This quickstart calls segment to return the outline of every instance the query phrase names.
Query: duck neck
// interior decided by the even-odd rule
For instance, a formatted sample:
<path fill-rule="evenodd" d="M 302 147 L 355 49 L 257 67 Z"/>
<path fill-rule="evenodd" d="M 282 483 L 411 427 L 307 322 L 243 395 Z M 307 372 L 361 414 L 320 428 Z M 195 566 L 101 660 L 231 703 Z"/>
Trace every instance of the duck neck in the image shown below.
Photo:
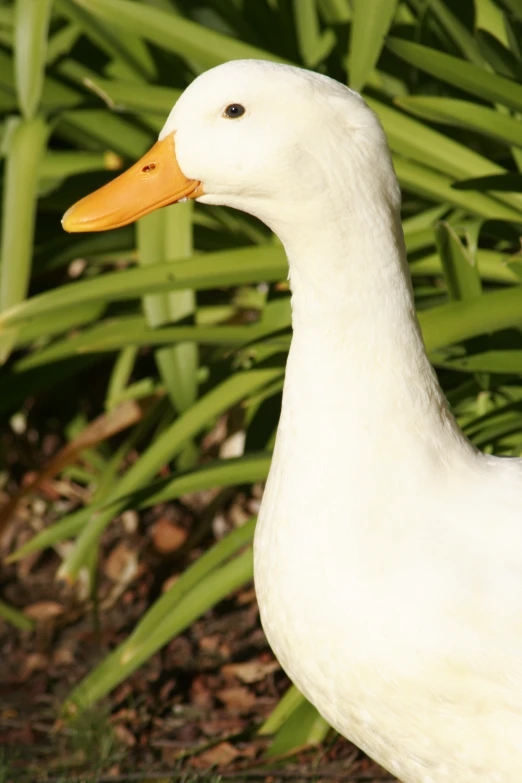
<path fill-rule="evenodd" d="M 283 414 L 288 407 L 309 408 L 308 413 L 320 417 L 321 426 L 335 430 L 339 421 L 345 421 L 350 432 L 387 433 L 392 425 L 398 439 L 403 439 L 405 431 L 445 452 L 451 443 L 459 448 L 467 444 L 448 409 L 446 401 L 427 356 L 415 311 L 413 296 L 398 208 L 392 204 L 381 205 L 356 203 L 346 215 L 331 204 L 322 212 L 315 207 L 303 222 L 301 212 L 300 231 L 284 225 L 277 227 L 289 259 L 294 337 L 288 365 Z"/>

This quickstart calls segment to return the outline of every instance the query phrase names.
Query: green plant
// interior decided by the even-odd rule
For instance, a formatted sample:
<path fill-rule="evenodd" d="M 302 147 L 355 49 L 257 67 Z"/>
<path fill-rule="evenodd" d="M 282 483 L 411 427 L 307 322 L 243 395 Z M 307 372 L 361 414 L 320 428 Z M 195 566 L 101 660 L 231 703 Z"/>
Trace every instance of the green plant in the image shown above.
<path fill-rule="evenodd" d="M 276 285 L 287 276 L 282 248 L 266 229 L 248 217 L 216 208 L 174 206 L 117 232 L 78 238 L 59 234 L 59 215 L 78 197 L 110 178 L 112 170 L 140 156 L 153 142 L 177 96 L 196 74 L 227 59 L 260 56 L 314 68 L 361 90 L 380 117 L 388 135 L 404 197 L 404 226 L 419 314 L 428 350 L 461 426 L 477 447 L 507 455 L 522 453 L 522 265 L 519 259 L 519 228 L 522 221 L 521 51 L 522 5 L 511 0 L 429 0 L 375 0 L 371 3 L 346 0 L 63 0 L 38 3 L 18 1 L 0 4 L 0 103 L 4 157 L 0 289 L 0 352 L 4 361 L 0 407 L 5 416 L 17 411 L 28 393 L 40 395 L 87 367 L 106 374 L 105 407 L 113 410 L 121 401 L 165 394 L 166 404 L 150 406 L 123 444 L 111 451 L 99 450 L 87 478 L 97 487 L 90 503 L 36 535 L 12 559 L 72 538 L 75 546 L 63 559 L 59 574 L 70 581 L 95 558 L 101 533 L 126 507 L 140 508 L 198 489 L 256 482 L 266 478 L 277 417 L 265 414 L 267 401 L 279 399 L 290 328 L 289 294 Z M 252 521 L 210 549 L 142 619 L 131 636 L 71 693 L 66 708 L 77 710 L 98 700 L 167 641 L 227 593 L 251 578 Z M 328 728 L 292 689 L 262 730 L 276 732 L 275 748 L 280 752 L 323 738 Z M 201 437 L 221 415 L 238 405 L 243 406 L 247 453 L 235 459 L 198 466 Z M 67 281 L 66 266 L 77 257 L 89 261 L 76 282 Z M 125 458 L 138 441 L 140 458 L 129 468 Z M 171 480 L 156 479 L 165 464 L 175 472 Z M 154 365 L 144 359 L 141 347 L 153 346 Z M 241 319 L 247 307 L 258 315 L 255 324 Z"/>

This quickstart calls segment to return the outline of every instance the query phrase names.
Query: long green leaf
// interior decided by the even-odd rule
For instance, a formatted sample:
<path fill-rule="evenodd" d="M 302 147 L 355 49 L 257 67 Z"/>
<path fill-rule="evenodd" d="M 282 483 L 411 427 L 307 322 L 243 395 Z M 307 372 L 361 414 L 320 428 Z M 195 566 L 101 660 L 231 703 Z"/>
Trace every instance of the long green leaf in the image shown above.
<path fill-rule="evenodd" d="M 221 566 L 242 548 L 252 543 L 255 529 L 255 518 L 250 520 L 227 536 L 208 550 L 189 568 L 185 571 L 171 588 L 157 601 L 140 621 L 127 640 L 124 645 L 123 658 L 128 659 L 134 657 L 133 651 L 141 646 L 160 623 L 167 619 L 181 599 L 199 582 L 205 579 L 212 571 Z"/>
<path fill-rule="evenodd" d="M 522 216 L 518 210 L 503 204 L 484 194 L 472 191 L 465 193 L 457 190 L 452 187 L 453 182 L 451 178 L 438 173 L 433 170 L 398 156 L 394 156 L 394 164 L 399 181 L 402 187 L 424 197 L 436 202 L 441 201 L 460 207 L 470 213 L 488 219 L 496 218 L 502 220 L 520 221 Z"/>
<path fill-rule="evenodd" d="M 38 108 L 43 88 L 46 60 L 47 38 L 53 0 L 15 0 L 15 70 L 17 91 L 21 111 L 26 119 L 32 119 L 35 115 Z"/>
<path fill-rule="evenodd" d="M 375 110 L 384 126 L 392 151 L 408 159 L 430 167 L 445 175 L 459 179 L 505 173 L 506 169 L 456 141 L 385 104 L 372 98 L 367 98 L 369 105 Z M 495 197 L 496 202 L 501 201 L 522 212 L 522 199 L 516 195 L 505 196 Z M 493 202 L 490 208 L 495 209 Z"/>
<path fill-rule="evenodd" d="M 91 71 L 75 61 L 67 60 L 60 65 L 59 72 L 78 82 L 95 93 L 112 109 L 119 112 L 123 111 L 156 114 L 164 119 L 169 113 L 181 94 L 182 90 L 145 83 L 144 84 L 118 79 L 106 79 Z"/>
<path fill-rule="evenodd" d="M 479 250 L 477 256 L 478 271 L 482 280 L 499 283 L 514 284 L 520 282 L 519 278 L 515 272 L 510 268 L 509 263 L 510 257 L 503 253 L 493 251 Z M 413 277 L 438 275 L 442 273 L 442 266 L 439 254 L 430 254 L 410 262 L 410 271 Z"/>
<path fill-rule="evenodd" d="M 150 329 L 142 316 L 125 316 L 104 321 L 80 333 L 39 349 L 18 360 L 16 367 L 20 371 L 60 361 L 68 357 L 90 353 L 103 353 L 117 351 L 129 346 L 161 346 L 187 343 L 223 346 L 241 346 L 251 343 L 290 326 L 291 316 L 289 298 L 270 302 L 266 309 L 270 317 L 253 324 L 223 326 L 219 325 L 175 326 Z M 65 324 L 64 329 L 90 321 L 89 315 L 99 314 L 101 305 L 96 302 L 83 304 L 81 308 L 66 308 L 58 310 L 43 319 L 29 320 L 20 327 L 14 326 L 0 334 L 0 338 L 8 334 L 13 346 L 26 344 L 42 333 L 55 334 L 61 331 L 59 324 Z"/>
<path fill-rule="evenodd" d="M 154 212 L 141 219 L 137 226 L 139 262 L 145 266 L 149 266 L 164 263 L 169 259 L 185 259 L 193 253 L 192 228 L 192 218 L 193 202 L 188 202 Z M 180 412 L 188 408 L 196 400 L 198 385 L 197 379 L 198 351 L 195 342 L 186 342 L 157 350 L 155 356 L 161 376 L 175 409 Z M 158 327 L 167 324 L 194 318 L 196 301 L 194 291 L 188 288 L 168 293 L 145 296 L 143 300 L 143 306 L 147 322 L 151 327 Z"/>
<path fill-rule="evenodd" d="M 475 260 L 469 250 L 465 249 L 457 233 L 447 222 L 442 222 L 437 226 L 436 233 L 437 243 L 446 281 L 451 299 L 456 301 L 480 297 L 482 293 L 482 287 L 478 268 Z"/>
<path fill-rule="evenodd" d="M 130 77 L 146 79 L 150 79 L 154 77 L 156 69 L 152 58 L 139 34 L 124 33 L 120 30 L 116 31 L 109 25 L 101 23 L 97 18 L 80 7 L 71 0 L 55 0 L 62 13 L 76 25 L 98 46 L 127 70 Z"/>
<path fill-rule="evenodd" d="M 155 7 L 130 0 L 74 0 L 77 4 L 110 24 L 138 35 L 167 50 L 186 58 L 195 60 L 205 67 L 210 67 L 232 59 L 262 59 L 283 61 L 270 52 L 244 43 L 174 14 Z"/>
<path fill-rule="evenodd" d="M 412 65 L 421 69 L 454 86 L 471 93 L 482 99 L 497 102 L 520 111 L 522 107 L 522 86 L 511 80 L 492 73 L 484 69 L 455 57 L 412 42 L 396 38 L 388 38 L 387 45 L 392 52 Z"/>
<path fill-rule="evenodd" d="M 33 241 L 37 202 L 38 171 L 45 147 L 49 129 L 44 120 L 40 116 L 27 120 L 20 120 L 10 135 L 3 192 L 2 228 L 0 282 L 0 312 L 24 300 L 28 290 L 33 250 Z"/>
<path fill-rule="evenodd" d="M 330 729 L 329 725 L 312 704 L 304 700 L 295 709 L 277 732 L 267 752 L 268 757 L 275 757 L 286 755 L 306 746 L 319 744 L 324 741 Z"/>
<path fill-rule="evenodd" d="M 522 286 L 515 286 L 508 289 L 492 292 L 476 298 L 447 304 L 421 312 L 419 318 L 427 349 L 430 351 L 486 333 L 514 327 L 518 328 L 522 327 Z"/>
<path fill-rule="evenodd" d="M 23 613 L 1 600 L 0 601 L 0 617 L 15 627 L 21 630 L 29 630 L 34 629 L 35 621 Z"/>
<path fill-rule="evenodd" d="M 283 372 L 282 368 L 255 369 L 235 374 L 229 377 L 218 386 L 201 398 L 187 410 L 166 430 L 153 443 L 132 466 L 117 484 L 106 503 L 111 503 L 115 498 L 134 491 L 155 475 L 161 467 L 168 463 L 178 455 L 188 441 L 200 432 L 202 428 L 216 417 L 249 395 L 281 376 Z M 115 515 L 124 508 L 125 504 L 123 500 L 108 511 L 93 508 L 89 522 L 82 530 L 71 553 L 63 562 L 59 572 L 61 577 L 68 580 L 75 580 L 80 569 L 84 566 L 88 555 L 97 543 L 101 534 Z"/>
<path fill-rule="evenodd" d="M 472 130 L 507 144 L 522 147 L 522 122 L 518 119 L 473 102 L 446 98 L 427 96 L 397 97 L 396 104 L 417 116 L 436 122 Z"/>
<path fill-rule="evenodd" d="M 482 372 L 486 373 L 517 374 L 522 374 L 522 350 L 495 350 L 493 351 L 484 351 L 479 353 L 458 357 L 448 357 L 443 353 L 432 353 L 430 357 L 434 364 L 456 370 L 460 370 L 469 373 Z"/>
<path fill-rule="evenodd" d="M 348 58 L 349 82 L 351 89 L 361 91 L 376 63 L 384 44 L 384 39 L 390 26 L 397 7 L 397 0 L 373 0 L 369 3 L 365 0 L 352 0 L 353 12 L 350 31 L 350 46 Z"/>
<path fill-rule="evenodd" d="M 250 548 L 225 565 L 210 572 L 207 577 L 196 583 L 192 589 L 180 599 L 170 614 L 152 630 L 142 644 L 134 648 L 126 645 L 122 649 L 118 648 L 96 669 L 87 676 L 72 692 L 65 703 L 63 709 L 66 714 L 73 714 L 79 710 L 85 710 L 105 695 L 147 660 L 170 640 L 230 593 L 253 578 L 253 563 L 252 552 Z"/>
<path fill-rule="evenodd" d="M 300 52 L 306 66 L 312 68 L 317 66 L 330 53 L 336 42 L 336 36 L 330 28 L 321 33 L 319 22 L 317 4 L 316 0 L 294 0 L 294 11 L 296 22 L 296 29 Z"/>
<path fill-rule="evenodd" d="M 182 290 L 188 288 L 201 290 L 261 281 L 277 281 L 285 277 L 287 270 L 286 257 L 281 246 L 264 246 L 212 253 L 169 264 L 160 264 L 152 267 L 130 269 L 104 275 L 95 279 L 76 282 L 36 296 L 25 302 L 12 307 L 0 315 L 0 332 L 7 327 L 50 312 L 62 307 L 71 307 L 81 303 L 99 301 L 107 302 L 140 297 L 146 293 L 162 293 L 168 290 Z"/>
<path fill-rule="evenodd" d="M 128 119 L 100 109 L 75 109 L 63 113 L 60 117 L 56 127 L 56 133 L 63 138 L 86 149 L 111 150 L 124 155 L 133 160 L 142 156 L 156 139 L 156 134 L 128 121 Z"/>
<path fill-rule="evenodd" d="M 242 457 L 220 460 L 199 466 L 189 472 L 176 475 L 170 478 L 152 481 L 125 495 L 119 496 L 112 501 L 101 504 L 100 510 L 112 513 L 123 503 L 126 508 L 133 507 L 143 509 L 162 503 L 173 501 L 181 496 L 213 488 L 247 484 L 266 480 L 272 455 L 265 453 L 251 453 Z M 91 513 L 90 508 L 85 508 L 62 519 L 37 534 L 8 557 L 7 562 L 14 562 L 34 552 L 47 548 L 77 535 L 83 529 Z"/>

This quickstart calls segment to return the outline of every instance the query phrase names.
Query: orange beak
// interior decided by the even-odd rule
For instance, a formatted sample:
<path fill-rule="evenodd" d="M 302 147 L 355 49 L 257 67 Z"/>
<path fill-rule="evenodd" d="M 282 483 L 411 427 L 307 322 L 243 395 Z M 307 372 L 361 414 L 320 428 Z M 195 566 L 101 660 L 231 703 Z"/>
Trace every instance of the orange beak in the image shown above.
<path fill-rule="evenodd" d="M 61 221 L 66 232 L 89 232 L 100 231 L 122 227 L 155 210 L 185 198 L 196 198 L 204 193 L 199 181 L 187 179 L 179 168 L 175 152 L 174 134 L 171 134 L 161 141 L 157 142 L 147 154 L 125 172 L 98 190 L 80 200 L 67 211 Z"/>

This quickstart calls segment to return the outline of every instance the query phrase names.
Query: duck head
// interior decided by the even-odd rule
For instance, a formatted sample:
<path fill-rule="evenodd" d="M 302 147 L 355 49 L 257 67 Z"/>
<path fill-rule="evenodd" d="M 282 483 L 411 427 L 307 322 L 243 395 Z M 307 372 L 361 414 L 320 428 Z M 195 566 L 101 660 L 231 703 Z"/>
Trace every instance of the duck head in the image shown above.
<path fill-rule="evenodd" d="M 380 122 L 358 94 L 330 78 L 297 68 L 265 61 L 243 60 L 226 63 L 202 74 L 184 92 L 172 110 L 157 142 L 148 153 L 124 173 L 68 210 L 61 223 L 67 232 L 103 231 L 125 225 L 160 207 L 187 199 L 196 199 L 201 203 L 230 206 L 255 215 L 276 230 L 283 216 L 298 213 L 303 219 L 303 210 L 323 195 L 328 201 L 334 201 L 348 181 L 354 189 L 357 178 L 366 174 L 371 178 L 386 176 L 396 192 L 395 178 L 390 167 L 383 166 L 383 159 L 390 159 Z"/>

